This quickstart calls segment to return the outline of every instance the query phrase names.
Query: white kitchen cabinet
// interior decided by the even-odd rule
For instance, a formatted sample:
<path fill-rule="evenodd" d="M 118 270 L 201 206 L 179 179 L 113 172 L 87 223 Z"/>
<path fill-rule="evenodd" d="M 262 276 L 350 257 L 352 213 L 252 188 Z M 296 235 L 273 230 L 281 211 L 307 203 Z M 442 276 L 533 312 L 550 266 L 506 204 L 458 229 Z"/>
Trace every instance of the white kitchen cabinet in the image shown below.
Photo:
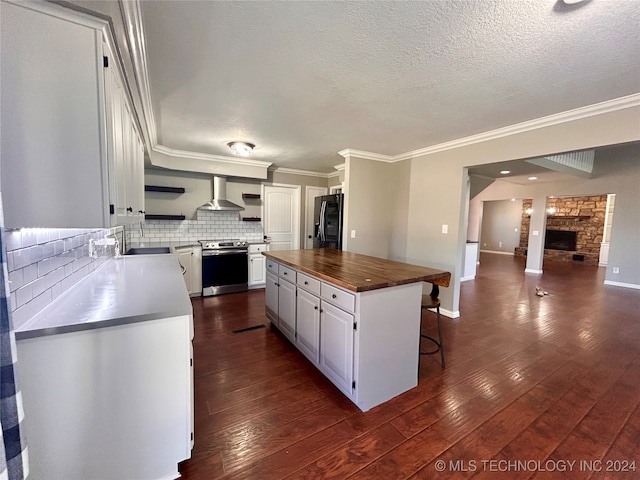
<path fill-rule="evenodd" d="M 282 333 L 292 342 L 295 342 L 296 322 L 296 285 L 281 277 L 278 282 L 278 306 L 279 328 Z"/>
<path fill-rule="evenodd" d="M 183 246 L 175 248 L 175 253 L 181 266 L 184 270 L 183 275 L 189 295 L 196 296 L 202 294 L 202 281 L 201 277 L 202 265 L 201 247 L 193 245 L 195 246 Z"/>
<path fill-rule="evenodd" d="M 107 162 L 109 169 L 109 180 L 111 220 L 112 225 L 121 225 L 144 220 L 144 147 L 136 128 L 133 113 L 128 101 L 118 70 L 115 66 L 114 58 L 107 45 L 103 43 L 103 51 L 105 55 L 107 67 L 103 63 L 105 98 L 105 110 L 107 125 Z"/>
<path fill-rule="evenodd" d="M 128 97 L 110 84 L 116 76 L 122 78 L 116 61 L 104 47 L 104 39 L 110 36 L 108 23 L 46 2 L 28 2 L 23 5 L 1 2 L 0 6 L 2 55 L 0 67 L 2 71 L 0 121 L 3 126 L 0 132 L 1 186 L 6 227 L 107 227 L 141 219 L 144 206 L 137 197 L 144 198 L 142 182 L 143 155 L 142 146 Z M 116 215 L 116 206 L 122 205 L 126 214 Z M 117 158 L 122 163 L 116 167 L 110 165 L 111 160 Z M 111 91 L 122 98 L 112 102 Z M 127 182 L 130 176 L 129 186 L 119 187 L 119 181 Z M 111 113 L 118 116 L 110 123 Z M 119 133 L 112 132 L 114 126 Z"/>
<path fill-rule="evenodd" d="M 265 286 L 266 278 L 266 258 L 262 254 L 263 251 L 268 251 L 268 244 L 255 244 L 249 245 L 248 254 L 249 252 L 248 273 L 248 284 L 249 288 L 259 288 Z"/>
<path fill-rule="evenodd" d="M 310 361 L 316 365 L 319 363 L 320 325 L 320 299 L 315 295 L 307 291 L 302 288 L 298 287 L 297 292 L 296 317 L 296 326 L 295 343 L 297 347 Z"/>
<path fill-rule="evenodd" d="M 279 289 L 278 284 L 278 277 L 269 269 L 266 274 L 265 297 L 265 309 L 266 315 L 270 320 L 274 326 L 279 327 L 278 308 L 278 293 Z"/>
<path fill-rule="evenodd" d="M 322 300 L 320 311 L 320 358 L 319 365 L 321 370 L 332 380 L 334 384 L 348 396 L 352 395 L 354 345 L 353 341 L 354 327 L 354 316 Z"/>
<path fill-rule="evenodd" d="M 30 479 L 117 479 L 130 478 L 152 480 L 178 478 L 177 464 L 190 456 L 192 436 L 191 316 L 174 317 L 18 340 L 17 344 L 22 395 L 25 413 L 24 425 L 29 447 Z"/>
<path fill-rule="evenodd" d="M 296 293 L 295 278 L 295 271 L 287 268 L 269 259 L 267 263 L 265 300 L 266 314 L 271 321 L 291 342 L 295 342 L 296 316 Z"/>
<path fill-rule="evenodd" d="M 296 278 L 297 289 L 294 345 L 335 385 L 362 410 L 366 411 L 416 386 L 419 353 L 422 283 L 418 282 L 360 292 L 349 291 L 337 285 L 286 265 L 267 257 L 266 315 L 285 335 L 290 325 L 282 327 L 282 316 L 278 311 L 279 296 L 284 290 L 276 285 L 289 283 L 281 277 Z"/>

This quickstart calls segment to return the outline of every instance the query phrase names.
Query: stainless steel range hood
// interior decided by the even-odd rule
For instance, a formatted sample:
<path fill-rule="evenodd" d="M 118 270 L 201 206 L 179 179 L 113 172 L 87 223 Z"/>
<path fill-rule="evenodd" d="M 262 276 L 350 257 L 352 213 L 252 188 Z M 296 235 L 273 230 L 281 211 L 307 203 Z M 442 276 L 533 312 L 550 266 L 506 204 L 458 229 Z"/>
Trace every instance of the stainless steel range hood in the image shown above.
<path fill-rule="evenodd" d="M 213 176 L 213 199 L 209 202 L 197 208 L 200 210 L 219 211 L 239 211 L 244 210 L 244 208 L 227 200 L 226 195 L 226 177 Z"/>

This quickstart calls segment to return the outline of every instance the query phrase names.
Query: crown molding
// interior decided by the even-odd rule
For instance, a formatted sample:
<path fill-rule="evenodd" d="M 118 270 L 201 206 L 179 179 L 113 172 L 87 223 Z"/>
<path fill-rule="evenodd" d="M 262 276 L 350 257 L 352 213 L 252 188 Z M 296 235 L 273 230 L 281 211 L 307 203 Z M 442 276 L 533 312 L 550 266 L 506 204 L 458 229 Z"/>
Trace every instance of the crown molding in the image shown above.
<path fill-rule="evenodd" d="M 572 121 L 578 120 L 629 108 L 640 106 L 640 92 L 631 95 L 547 116 L 475 135 L 470 136 L 397 155 L 392 158 L 394 162 L 401 161 L 421 156 L 492 140 Z"/>
<path fill-rule="evenodd" d="M 582 107 L 501 128 L 423 148 L 392 156 L 351 149 L 344 149 L 337 153 L 346 158 L 350 156 L 389 163 L 394 163 L 426 155 L 497 139 L 559 124 L 591 117 L 629 108 L 640 106 L 640 92 L 626 96 Z"/>
<path fill-rule="evenodd" d="M 340 172 L 333 172 L 328 174 L 327 175 L 328 178 L 338 177 L 340 176 Z"/>
<path fill-rule="evenodd" d="M 257 166 L 260 167 L 267 168 L 272 165 L 272 162 L 263 161 L 237 157 L 231 157 L 208 154 L 172 149 L 161 145 L 157 145 L 153 150 L 158 153 L 173 157 L 187 158 L 201 160 L 212 161 L 237 165 Z"/>
<path fill-rule="evenodd" d="M 339 172 L 345 170 L 346 166 L 346 163 L 341 163 L 343 164 L 335 165 L 334 168 Z M 335 174 L 336 173 L 332 174 L 335 175 Z"/>
<path fill-rule="evenodd" d="M 393 163 L 397 161 L 394 156 L 392 156 L 370 152 L 352 149 L 345 149 L 337 152 L 346 159 L 348 157 L 353 156 L 369 160 L 384 162 L 389 163 Z"/>
<path fill-rule="evenodd" d="M 137 83 L 141 99 L 143 110 L 141 113 L 145 120 L 144 123 L 146 127 L 150 150 L 158 151 L 157 132 L 155 118 L 151 100 L 149 76 L 147 63 L 146 44 L 142 19 L 141 4 L 139 0 L 131 0 L 129 1 L 119 2 L 124 24 L 127 32 L 127 36 Z"/>
<path fill-rule="evenodd" d="M 302 175 L 323 178 L 331 178 L 329 177 L 335 174 L 331 173 L 327 173 L 311 171 L 280 167 L 270 167 L 269 170 L 277 173 L 281 173 L 297 175 Z"/>
<path fill-rule="evenodd" d="M 108 20 L 98 16 L 89 14 L 79 10 L 70 8 L 63 2 L 59 4 L 51 1 L 42 1 L 6 0 L 2 0 L 3 3 L 11 4 L 37 12 L 42 13 L 80 25 L 100 30 L 104 32 L 109 28 L 109 24 Z"/>

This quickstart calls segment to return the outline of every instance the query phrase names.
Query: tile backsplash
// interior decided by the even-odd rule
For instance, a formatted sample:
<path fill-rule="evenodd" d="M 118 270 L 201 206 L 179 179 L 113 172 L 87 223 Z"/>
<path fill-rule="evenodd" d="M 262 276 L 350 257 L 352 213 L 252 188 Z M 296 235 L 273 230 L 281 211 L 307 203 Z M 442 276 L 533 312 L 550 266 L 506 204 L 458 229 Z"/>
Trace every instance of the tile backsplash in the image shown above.
<path fill-rule="evenodd" d="M 211 211 L 197 210 L 197 220 L 146 220 L 142 226 L 142 234 L 139 226 L 135 225 L 127 229 L 127 239 L 129 243 L 143 240 L 152 241 L 163 241 L 172 242 L 206 240 L 237 239 L 252 242 L 258 242 L 263 240 L 263 231 L 261 222 L 247 222 L 241 220 L 239 212 L 235 211 Z"/>
<path fill-rule="evenodd" d="M 10 294 L 10 307 L 12 311 L 14 328 L 18 328 L 70 288 L 92 272 L 115 253 L 115 246 L 96 246 L 97 258 L 89 257 L 89 240 L 98 240 L 111 235 L 117 235 L 122 250 L 138 241 L 149 241 L 162 243 L 189 242 L 210 239 L 238 239 L 251 242 L 263 241 L 262 222 L 243 222 L 236 211 L 198 211 L 196 220 L 170 221 L 153 220 L 125 227 L 116 227 L 108 229 L 69 229 L 29 228 L 5 231 Z"/>
<path fill-rule="evenodd" d="M 5 235 L 10 294 L 10 307 L 12 311 L 14 328 L 19 327 L 75 284 L 92 272 L 115 253 L 115 246 L 96 246 L 97 259 L 89 256 L 89 243 L 91 239 L 96 240 L 104 238 L 109 235 L 115 235 L 122 241 L 124 227 L 115 227 L 110 229 L 70 229 L 28 228 L 17 230 L 6 230 Z"/>

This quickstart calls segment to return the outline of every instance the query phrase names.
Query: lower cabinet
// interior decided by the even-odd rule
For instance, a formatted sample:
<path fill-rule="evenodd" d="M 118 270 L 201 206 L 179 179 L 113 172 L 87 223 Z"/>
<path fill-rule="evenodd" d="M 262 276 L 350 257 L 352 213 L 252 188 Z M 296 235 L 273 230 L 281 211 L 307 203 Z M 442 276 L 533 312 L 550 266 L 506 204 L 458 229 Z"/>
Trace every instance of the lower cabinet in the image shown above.
<path fill-rule="evenodd" d="M 319 333 L 320 349 L 319 367 L 333 381 L 335 385 L 348 395 L 352 395 L 353 381 L 354 316 L 326 302 L 321 300 Z"/>
<path fill-rule="evenodd" d="M 178 257 L 179 262 L 183 270 L 183 275 L 189 295 L 202 295 L 202 264 L 201 247 L 197 246 L 184 246 L 182 247 L 176 247 L 175 252 Z"/>
<path fill-rule="evenodd" d="M 296 286 L 290 282 L 281 278 L 278 283 L 278 307 L 279 327 L 282 333 L 294 343 L 296 328 Z"/>
<path fill-rule="evenodd" d="M 314 295 L 299 287 L 297 293 L 296 317 L 297 317 L 295 341 L 298 349 L 311 361 L 317 365 L 319 361 L 320 329 L 320 299 Z"/>
<path fill-rule="evenodd" d="M 269 271 L 267 271 L 266 274 L 265 297 L 265 305 L 266 315 L 275 326 L 279 327 L 278 310 L 278 277 Z"/>
<path fill-rule="evenodd" d="M 178 316 L 127 324 L 17 340 L 22 395 L 25 413 L 24 426 L 29 449 L 30 478 L 80 480 L 133 478 L 143 480 L 178 478 L 178 463 L 190 457 L 193 437 L 193 402 L 191 330 L 192 320 L 190 316 Z"/>
<path fill-rule="evenodd" d="M 249 246 L 248 252 L 249 256 L 248 267 L 248 284 L 249 288 L 260 288 L 265 286 L 266 278 L 266 257 L 260 252 L 268 251 L 268 244 L 253 244 Z"/>
<path fill-rule="evenodd" d="M 366 411 L 416 386 L 418 378 L 419 347 L 422 283 L 414 283 L 354 293 L 327 281 L 279 263 L 267 257 L 266 314 L 273 324 L 344 394 L 362 410 Z"/>

